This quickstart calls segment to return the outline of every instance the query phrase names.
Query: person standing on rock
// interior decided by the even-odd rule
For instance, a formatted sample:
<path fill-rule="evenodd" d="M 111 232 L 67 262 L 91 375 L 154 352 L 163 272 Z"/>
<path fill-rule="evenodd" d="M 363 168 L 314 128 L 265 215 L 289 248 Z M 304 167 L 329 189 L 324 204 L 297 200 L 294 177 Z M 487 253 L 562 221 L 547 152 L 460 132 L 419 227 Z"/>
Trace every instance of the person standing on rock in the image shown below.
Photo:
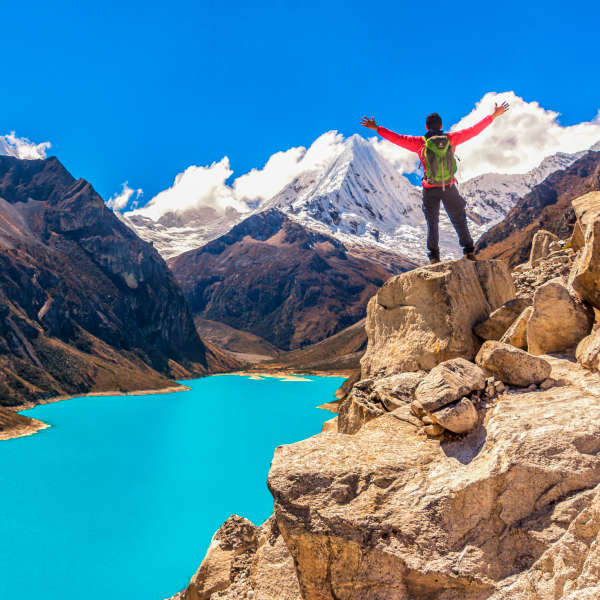
<path fill-rule="evenodd" d="M 457 233 L 465 258 L 472 261 L 476 261 L 474 243 L 469 231 L 466 216 L 466 202 L 459 194 L 454 176 L 457 168 L 454 153 L 454 148 L 481 133 L 493 120 L 507 111 L 510 106 L 506 102 L 499 107 L 496 103 L 494 112 L 472 127 L 458 131 L 445 133 L 442 128 L 442 120 L 438 113 L 429 114 L 426 119 L 427 134 L 424 137 L 401 135 L 376 125 L 374 117 L 361 119 L 361 125 L 375 131 L 384 138 L 401 147 L 418 154 L 424 171 L 422 182 L 423 188 L 423 210 L 427 223 L 427 246 L 429 254 L 430 264 L 440 263 L 439 236 L 439 210 L 441 201 Z"/>

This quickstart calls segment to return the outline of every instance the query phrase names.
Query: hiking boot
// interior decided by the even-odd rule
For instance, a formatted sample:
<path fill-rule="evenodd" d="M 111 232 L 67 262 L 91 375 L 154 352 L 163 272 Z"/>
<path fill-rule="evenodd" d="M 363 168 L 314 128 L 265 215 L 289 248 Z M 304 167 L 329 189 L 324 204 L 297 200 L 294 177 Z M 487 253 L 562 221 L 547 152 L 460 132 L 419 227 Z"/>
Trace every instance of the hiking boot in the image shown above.
<path fill-rule="evenodd" d="M 432 258 L 428 264 L 431 265 L 437 264 L 440 263 L 440 259 L 438 258 Z"/>
<path fill-rule="evenodd" d="M 465 254 L 464 257 L 465 260 L 469 260 L 475 262 L 478 260 L 474 252 L 472 252 Z"/>

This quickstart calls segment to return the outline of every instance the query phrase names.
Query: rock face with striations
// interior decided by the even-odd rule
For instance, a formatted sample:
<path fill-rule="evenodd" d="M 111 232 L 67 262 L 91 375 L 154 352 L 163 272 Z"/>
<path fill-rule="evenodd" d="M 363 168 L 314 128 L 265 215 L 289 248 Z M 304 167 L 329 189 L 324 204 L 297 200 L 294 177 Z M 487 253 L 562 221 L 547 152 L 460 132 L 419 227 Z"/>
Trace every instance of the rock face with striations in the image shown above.
<path fill-rule="evenodd" d="M 173 385 L 172 378 L 197 376 L 216 370 L 236 367 L 235 361 L 206 346 L 196 333 L 189 306 L 178 284 L 157 252 L 119 221 L 87 181 L 74 179 L 54 156 L 45 160 L 21 160 L 7 156 L 0 157 L 0 404 L 17 405 L 58 395 L 93 391 L 162 388 Z"/>
<path fill-rule="evenodd" d="M 368 305 L 366 328 L 369 339 L 367 352 L 361 361 L 363 377 L 388 375 L 405 371 L 430 370 L 440 363 L 453 358 L 474 359 L 480 344 L 472 329 L 506 302 L 515 298 L 515 287 L 506 265 L 499 261 L 480 261 L 475 263 L 464 260 L 455 260 L 421 268 L 395 277 L 386 282 Z"/>

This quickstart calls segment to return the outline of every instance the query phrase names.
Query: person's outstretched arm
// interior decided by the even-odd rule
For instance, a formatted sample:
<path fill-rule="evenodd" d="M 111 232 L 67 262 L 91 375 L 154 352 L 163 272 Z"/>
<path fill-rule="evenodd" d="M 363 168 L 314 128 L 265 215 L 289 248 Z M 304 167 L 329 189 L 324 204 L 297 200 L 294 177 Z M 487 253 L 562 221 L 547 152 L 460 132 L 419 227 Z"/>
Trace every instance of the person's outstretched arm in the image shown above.
<path fill-rule="evenodd" d="M 448 133 L 448 137 L 452 145 L 456 146 L 471 139 L 480 133 L 494 121 L 498 117 L 505 113 L 509 109 L 509 105 L 505 102 L 499 108 L 497 103 L 493 114 L 486 117 L 481 121 L 472 127 L 462 130 Z"/>
<path fill-rule="evenodd" d="M 423 137 L 400 135 L 383 127 L 377 126 L 373 117 L 370 119 L 364 116 L 361 120 L 361 125 L 375 131 L 384 138 L 393 143 L 401 147 L 414 152 L 419 152 L 423 145 Z"/>

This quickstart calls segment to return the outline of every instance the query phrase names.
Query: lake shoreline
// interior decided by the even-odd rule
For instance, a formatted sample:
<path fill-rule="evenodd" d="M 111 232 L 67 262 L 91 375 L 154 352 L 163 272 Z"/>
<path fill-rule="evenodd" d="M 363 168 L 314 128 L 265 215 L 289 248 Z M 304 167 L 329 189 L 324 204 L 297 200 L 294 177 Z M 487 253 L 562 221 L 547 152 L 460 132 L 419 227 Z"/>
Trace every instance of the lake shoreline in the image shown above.
<path fill-rule="evenodd" d="M 83 394 L 63 395 L 53 397 L 41 400 L 35 403 L 29 402 L 13 407 L 3 407 L 16 413 L 34 408 L 38 406 L 78 398 L 90 397 L 151 395 L 160 394 L 167 394 L 192 390 L 189 386 L 184 385 L 168 386 L 168 387 L 149 390 L 134 390 L 126 392 L 113 390 L 115 391 L 92 392 Z M 27 424 L 22 424 L 0 432 L 0 441 L 33 435 L 39 431 L 51 427 L 50 425 L 33 418 L 20 415 L 32 422 Z"/>
<path fill-rule="evenodd" d="M 135 390 L 126 392 L 113 390 L 115 391 L 92 392 L 83 394 L 63 395 L 41 400 L 35 403 L 29 402 L 13 407 L 5 407 L 6 409 L 16 413 L 42 405 L 77 398 L 111 396 L 125 396 L 167 394 L 192 390 L 189 386 L 182 384 L 176 386 L 147 390 Z M 208 377 L 222 376 L 226 375 L 245 376 L 257 380 L 265 378 L 276 378 L 285 381 L 310 381 L 304 377 L 314 376 L 323 377 L 347 377 L 347 374 L 327 372 L 323 373 L 292 373 L 288 371 L 255 371 L 241 371 L 225 373 L 217 373 L 209 375 Z M 29 436 L 52 426 L 27 416 L 31 423 L 19 425 L 0 432 L 0 441 Z"/>

